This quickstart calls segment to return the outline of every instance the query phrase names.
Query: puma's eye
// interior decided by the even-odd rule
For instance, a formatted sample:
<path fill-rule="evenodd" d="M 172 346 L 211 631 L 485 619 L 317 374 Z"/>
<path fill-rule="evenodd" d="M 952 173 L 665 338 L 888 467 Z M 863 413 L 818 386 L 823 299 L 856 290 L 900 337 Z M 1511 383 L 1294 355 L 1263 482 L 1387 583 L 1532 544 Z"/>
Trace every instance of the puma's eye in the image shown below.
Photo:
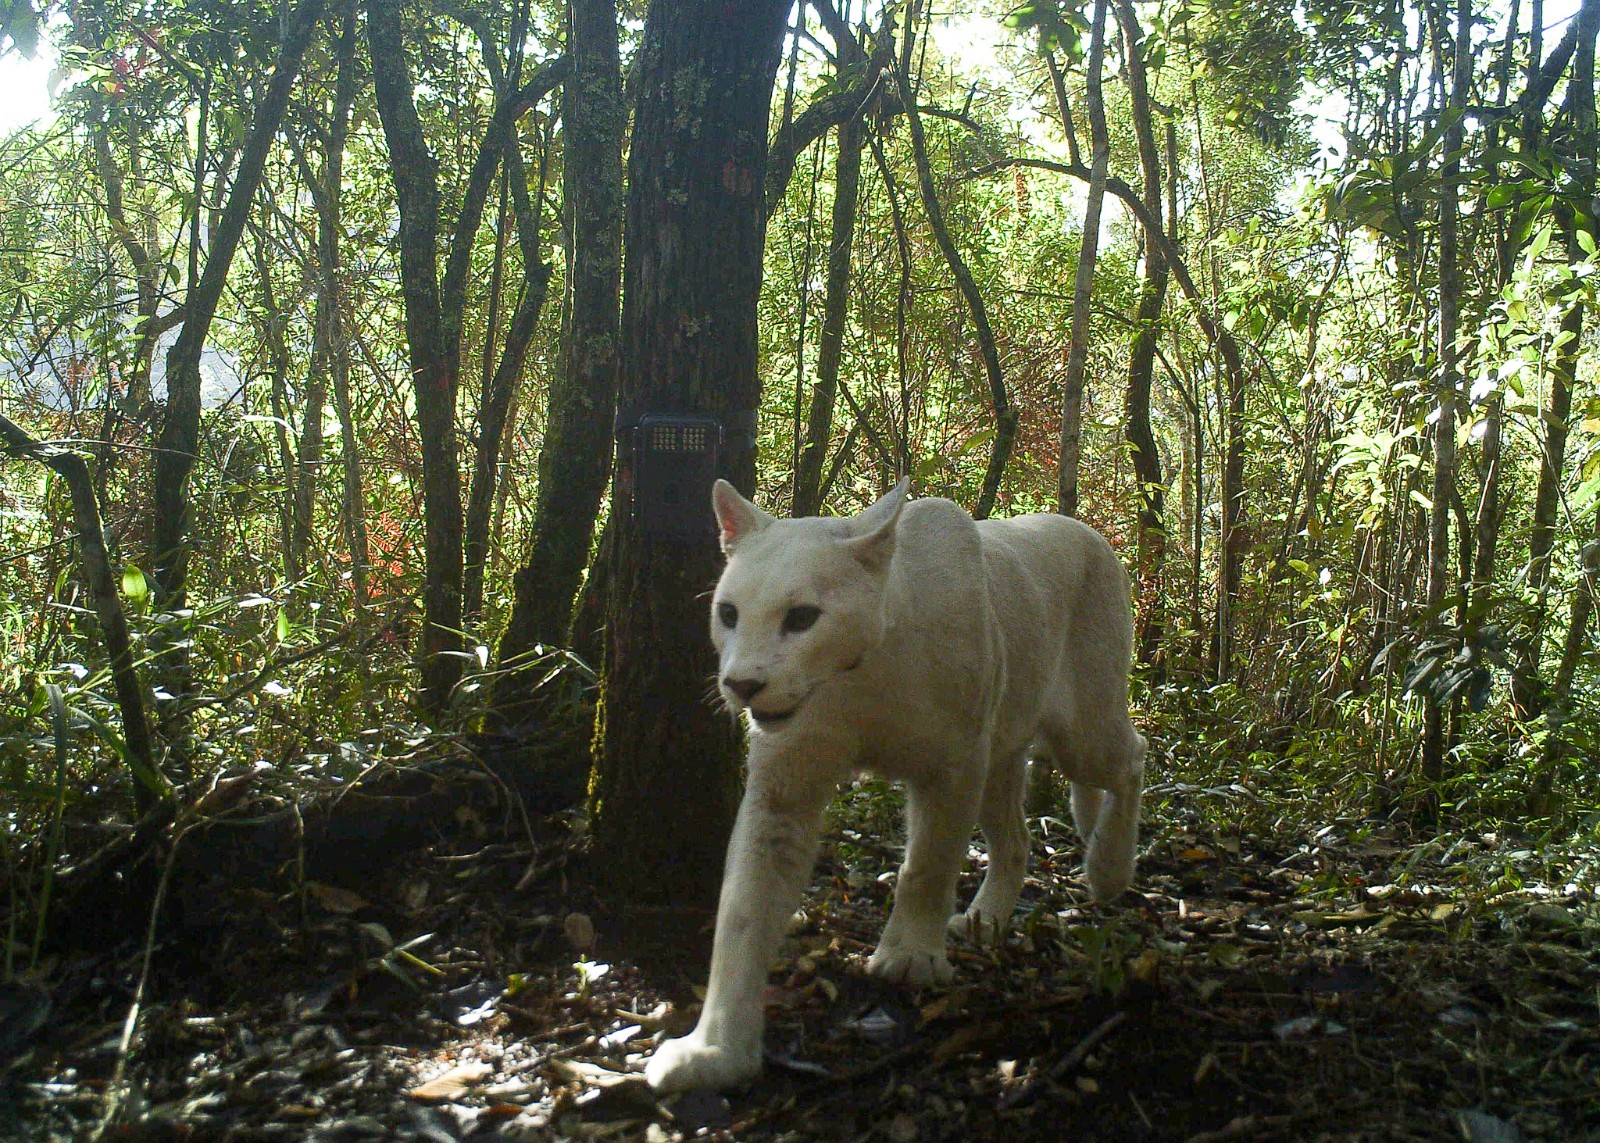
<path fill-rule="evenodd" d="M 816 623 L 822 612 L 815 606 L 803 605 L 790 608 L 786 613 L 782 622 L 782 629 L 784 633 L 800 633 L 809 629 Z"/>
<path fill-rule="evenodd" d="M 730 629 L 734 628 L 738 621 L 738 609 L 730 603 L 723 602 L 718 605 L 717 610 L 718 617 L 723 626 Z"/>

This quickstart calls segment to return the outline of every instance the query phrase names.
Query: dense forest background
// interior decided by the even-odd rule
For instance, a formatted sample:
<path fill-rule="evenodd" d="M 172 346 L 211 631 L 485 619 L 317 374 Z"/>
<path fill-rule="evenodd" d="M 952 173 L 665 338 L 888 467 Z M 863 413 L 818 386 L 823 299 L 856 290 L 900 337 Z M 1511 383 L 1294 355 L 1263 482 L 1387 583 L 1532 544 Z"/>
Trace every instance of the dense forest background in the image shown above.
<path fill-rule="evenodd" d="M 737 741 L 699 697 L 710 665 L 697 598 L 717 574 L 711 541 L 658 541 L 633 520 L 633 471 L 612 449 L 643 412 L 710 413 L 722 419 L 720 469 L 776 512 L 853 512 L 899 475 L 980 515 L 1068 510 L 1106 533 L 1134 573 L 1140 710 L 1170 778 L 1244 789 L 1278 814 L 1400 818 L 1445 830 L 1503 822 L 1551 846 L 1594 841 L 1600 700 L 1600 390 L 1595 389 L 1597 0 L 1570 7 L 1379 2 L 806 5 L 650 38 L 642 7 L 303 1 L 297 4 L 11 4 L 4 9 L 7 52 L 55 51 L 54 115 L 0 140 L 0 400 L 8 459 L 0 499 L 0 748 L 13 911 L 6 972 L 35 955 L 74 822 L 172 821 L 223 778 L 275 793 L 342 785 L 441 736 L 545 770 L 573 803 L 586 781 L 596 843 L 619 893 L 680 899 L 714 891 L 718 857 L 737 785 Z M 682 836 L 640 844 L 639 821 L 670 805 Z M 672 858 L 645 889 L 634 874 L 665 847 Z"/>
<path fill-rule="evenodd" d="M 980 514 L 1065 508 L 1105 531 L 1136 573 L 1144 715 L 1174 758 L 1227 778 L 1256 777 L 1364 812 L 1511 818 L 1538 832 L 1593 828 L 1600 411 L 1593 366 L 1596 3 L 1558 12 L 1534 0 L 1484 9 L 1390 3 L 1218 3 L 795 9 L 772 94 L 759 322 L 756 496 L 775 510 L 851 512 L 899 474 Z M 12 852 L 67 800 L 122 798 L 146 810 L 222 767 L 258 767 L 267 781 L 354 773 L 411 730 L 527 724 L 532 685 L 496 685 L 532 657 L 574 697 L 601 667 L 610 455 L 617 395 L 620 217 L 642 13 L 577 4 L 598 42 L 533 2 L 503 6 L 11 5 L 8 51 L 56 45 L 55 116 L 0 142 L 5 414 L 13 460 L 5 468 L 1 715 Z M 104 531 L 99 574 L 71 542 L 92 506 Z M 61 454 L 84 457 L 89 485 L 76 496 Z"/>
<path fill-rule="evenodd" d="M 1100 528 L 1130 568 L 1138 633 L 1135 715 L 1152 742 L 1150 817 L 1196 813 L 1232 837 L 1397 838 L 1389 873 L 1468 885 L 1480 904 L 1537 882 L 1593 895 L 1600 814 L 1600 431 L 1596 59 L 1600 0 L 1066 0 L 653 4 L 623 0 L 172 2 L 0 2 L 0 59 L 53 52 L 53 114 L 0 142 L 0 840 L 9 904 L 2 977 L 49 971 L 56 951 L 129 936 L 153 948 L 164 894 L 194 904 L 201 872 L 247 867 L 305 878 L 380 865 L 436 830 L 474 828 L 484 777 L 516 794 L 517 823 L 565 812 L 600 904 L 701 906 L 713 899 L 739 780 L 739 733 L 708 701 L 704 598 L 719 564 L 709 535 L 665 536 L 637 511 L 636 424 L 645 413 L 712 415 L 721 424 L 716 469 L 774 513 L 853 513 L 900 476 L 981 516 L 1064 510 Z"/>

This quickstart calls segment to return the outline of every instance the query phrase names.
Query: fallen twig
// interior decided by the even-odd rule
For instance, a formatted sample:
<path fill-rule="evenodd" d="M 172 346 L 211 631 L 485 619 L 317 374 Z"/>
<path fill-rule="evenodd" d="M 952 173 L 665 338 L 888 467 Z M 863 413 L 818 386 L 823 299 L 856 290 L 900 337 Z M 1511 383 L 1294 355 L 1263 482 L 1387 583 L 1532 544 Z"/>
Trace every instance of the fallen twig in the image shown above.
<path fill-rule="evenodd" d="M 1001 1097 L 998 1106 L 1003 1110 L 1015 1107 L 1033 1098 L 1048 1083 L 1056 1081 L 1081 1065 L 1090 1052 L 1118 1026 L 1125 1020 L 1127 1015 L 1125 1011 L 1116 1011 L 1079 1041 L 1065 1056 L 1045 1072 Z"/>

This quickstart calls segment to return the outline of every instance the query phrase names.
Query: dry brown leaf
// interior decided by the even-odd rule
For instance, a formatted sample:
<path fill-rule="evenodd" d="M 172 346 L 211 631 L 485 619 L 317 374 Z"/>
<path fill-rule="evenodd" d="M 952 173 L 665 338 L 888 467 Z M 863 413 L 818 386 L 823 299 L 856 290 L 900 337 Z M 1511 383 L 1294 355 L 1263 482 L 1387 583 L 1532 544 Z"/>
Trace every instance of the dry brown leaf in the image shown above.
<path fill-rule="evenodd" d="M 1138 956 L 1130 959 L 1128 963 L 1128 971 L 1131 978 L 1144 983 L 1150 983 L 1155 980 L 1159 972 L 1161 961 L 1161 953 L 1156 949 L 1150 948 L 1145 950 Z"/>
<path fill-rule="evenodd" d="M 371 904 L 358 893 L 350 890 L 317 882 L 308 882 L 306 886 L 307 893 L 313 898 L 320 907 L 332 913 L 348 915 L 367 907 Z"/>
<path fill-rule="evenodd" d="M 459 1065 L 409 1091 L 411 1098 L 427 1102 L 448 1102 L 459 1098 L 474 1086 L 493 1073 L 493 1067 L 478 1061 Z"/>
<path fill-rule="evenodd" d="M 190 814 L 197 817 L 219 815 L 236 806 L 252 788 L 256 776 L 253 770 L 239 774 L 220 776 L 210 790 L 196 801 L 189 809 Z"/>
<path fill-rule="evenodd" d="M 967 1024 L 958 1028 L 953 1034 L 938 1045 L 931 1054 L 933 1061 L 941 1065 L 961 1054 L 975 1041 L 980 1038 L 982 1031 L 977 1024 Z"/>
<path fill-rule="evenodd" d="M 563 923 L 563 931 L 570 945 L 578 952 L 585 953 L 593 948 L 596 937 L 596 929 L 589 915 L 575 912 L 567 915 Z"/>
<path fill-rule="evenodd" d="M 928 1023 L 960 1012 L 967 1004 L 970 994 L 970 988 L 959 987 L 937 997 L 922 1007 L 920 1015 L 923 1023 Z"/>

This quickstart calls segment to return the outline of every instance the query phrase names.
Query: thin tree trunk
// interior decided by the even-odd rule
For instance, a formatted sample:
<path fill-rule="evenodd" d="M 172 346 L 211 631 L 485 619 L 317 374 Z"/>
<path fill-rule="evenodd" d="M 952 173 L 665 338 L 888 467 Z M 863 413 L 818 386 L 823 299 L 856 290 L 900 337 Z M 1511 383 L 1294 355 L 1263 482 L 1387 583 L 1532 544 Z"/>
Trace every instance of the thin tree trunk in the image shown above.
<path fill-rule="evenodd" d="M 167 409 L 154 468 L 155 586 L 158 606 L 169 611 L 184 605 L 188 555 L 188 480 L 196 460 L 201 404 L 200 358 L 260 181 L 265 162 L 284 114 L 295 78 L 323 7 L 323 0 L 303 0 L 288 21 L 274 70 L 252 122 L 219 224 L 212 234 L 204 270 L 186 298 L 184 325 L 167 358 Z"/>
<path fill-rule="evenodd" d="M 439 204 L 436 167 L 413 102 L 411 77 L 404 53 L 399 0 L 376 0 L 368 6 L 367 31 L 378 111 L 390 151 L 390 166 L 399 206 L 399 258 L 408 352 L 422 452 L 425 568 L 423 628 L 419 640 L 420 704 L 433 717 L 442 714 L 463 667 L 459 651 L 462 615 L 463 533 L 459 460 L 457 454 L 455 414 L 459 364 L 443 314 L 438 269 Z"/>
<path fill-rule="evenodd" d="M 298 531 L 296 527 L 294 495 L 299 467 L 291 426 L 287 389 L 290 360 L 284 329 L 288 315 L 286 308 L 280 305 L 272 275 L 273 256 L 268 249 L 268 237 L 264 230 L 256 228 L 254 258 L 260 290 L 260 312 L 258 334 L 266 357 L 274 436 L 278 449 L 283 485 L 289 491 L 278 504 L 280 542 L 284 584 L 297 584 L 304 574 L 301 550 L 297 547 Z"/>
<path fill-rule="evenodd" d="M 1081 163 L 1080 150 L 1063 71 L 1053 51 L 1046 47 L 1042 52 L 1050 79 L 1059 119 L 1063 127 L 1065 137 L 1068 147 L 1069 162 L 1074 165 Z"/>
<path fill-rule="evenodd" d="M 792 511 L 795 516 L 815 515 L 820 510 L 822 470 L 829 446 L 848 310 L 853 236 L 857 213 L 862 153 L 865 143 L 865 125 L 858 117 L 839 125 L 835 174 L 835 187 L 822 324 L 819 338 L 815 382 L 811 390 L 804 442 L 799 455 Z M 840 68 L 849 63 L 842 44 L 855 42 L 847 38 L 841 42 Z"/>
<path fill-rule="evenodd" d="M 1197 286 L 1178 246 L 1164 231 L 1160 217 L 1146 208 L 1139 194 L 1119 178 L 1106 177 L 1105 189 L 1118 198 L 1148 232 L 1159 235 L 1160 250 L 1204 334 L 1222 359 L 1226 389 L 1223 399 L 1226 414 L 1240 430 L 1228 447 L 1232 450 L 1225 459 L 1222 490 L 1224 535 L 1238 545 L 1243 538 L 1234 528 L 1243 515 L 1243 420 L 1246 377 L 1238 343 L 1226 327 L 1216 319 Z M 1091 183 L 1093 172 L 1079 165 L 1043 160 L 1006 159 L 975 170 L 974 176 L 1019 165 L 1060 172 Z M 1219 585 L 1232 585 L 1232 591 L 1238 591 L 1238 551 L 1230 556 L 1225 543 L 1219 566 Z M 1225 591 L 1218 610 L 1222 612 L 1228 604 Z M 1217 630 L 1227 630 L 1225 614 Z M 1219 670 L 1226 662 L 1225 657 L 1218 657 Z M 1235 473 L 1231 486 L 1229 472 Z"/>
<path fill-rule="evenodd" d="M 173 615 L 185 606 L 190 538 L 189 479 L 197 459 L 201 411 L 200 359 L 260 182 L 265 163 L 284 115 L 294 82 L 324 5 L 322 0 L 304 0 L 287 19 L 275 66 L 246 137 L 226 204 L 210 235 L 210 245 L 203 273 L 192 284 L 185 302 L 185 321 L 166 361 L 167 407 L 153 468 L 153 591 L 156 607 Z M 187 653 L 182 639 L 161 638 L 159 647 L 169 692 L 180 696 L 189 690 Z M 173 720 L 177 738 L 183 737 L 185 719 Z"/>
<path fill-rule="evenodd" d="M 1600 590 L 1600 506 L 1596 506 L 1590 540 L 1578 552 L 1578 581 L 1573 595 L 1567 631 L 1549 696 L 1550 726 L 1532 800 L 1533 813 L 1553 818 L 1561 815 L 1556 790 L 1563 763 L 1574 749 L 1563 729 L 1580 660 L 1593 645 L 1586 634 Z M 1575 187 L 1579 202 L 1592 202 L 1597 182 L 1593 158 L 1600 141 L 1600 124 L 1597 120 L 1595 87 L 1596 53 L 1595 37 L 1600 28 L 1600 4 L 1587 0 L 1578 16 L 1579 32 L 1567 98 L 1573 155 L 1588 157 Z M 1561 329 L 1572 332 L 1558 359 L 1559 383 L 1565 383 L 1569 401 L 1583 319 L 1580 300 L 1565 313 Z M 1584 251 L 1578 239 L 1580 227 L 1588 232 L 1591 249 L 1597 229 L 1591 216 L 1573 216 L 1568 222 L 1565 236 L 1569 264 L 1581 260 Z M 1540 586 L 1539 612 L 1535 621 L 1543 624 L 1548 572 Z M 1546 539 L 1544 562 L 1547 568 L 1550 539 Z M 1531 643 L 1537 668 L 1538 641 Z M 1557 428 L 1552 422 L 1547 431 L 1553 437 Z M 1540 489 L 1544 486 L 1542 467 Z"/>
<path fill-rule="evenodd" d="M 335 407 L 340 426 L 343 487 L 343 517 L 346 543 L 350 558 L 353 600 L 357 610 L 364 609 L 370 600 L 370 543 L 367 528 L 359 436 L 356 431 L 350 377 L 350 356 L 338 267 L 324 267 L 323 290 L 329 294 L 333 309 L 332 321 L 338 323 L 330 359 Z"/>
<path fill-rule="evenodd" d="M 869 134 L 867 140 L 883 183 L 896 245 L 897 265 L 895 316 L 896 378 L 900 401 L 900 419 L 896 452 L 892 454 L 882 444 L 863 411 L 851 406 L 856 419 L 852 431 L 865 432 L 872 446 L 884 455 L 886 464 L 899 476 L 907 475 L 911 467 L 909 451 L 909 391 L 910 347 L 909 314 L 913 299 L 912 256 L 898 182 L 887 160 L 881 141 L 876 134 Z M 819 503 L 826 498 L 833 480 L 831 476 L 823 480 L 819 495 Z M 848 390 L 840 380 L 837 387 L 850 401 Z"/>
<path fill-rule="evenodd" d="M 390 165 L 400 213 L 400 267 L 408 347 L 422 450 L 425 548 L 424 623 L 418 647 L 421 707 L 436 717 L 443 713 L 463 667 L 459 652 L 463 616 L 464 530 L 456 422 L 462 330 L 474 242 L 500 161 L 514 133 L 517 117 L 544 97 L 565 76 L 566 60 L 547 61 L 519 90 L 499 100 L 467 179 L 443 275 L 438 268 L 439 200 L 437 168 L 415 108 L 403 44 L 400 0 L 375 0 L 368 7 L 367 28 L 377 106 L 390 152 Z M 536 264 L 537 252 L 524 252 Z"/>
<path fill-rule="evenodd" d="M 650 6 L 635 66 L 639 84 L 629 168 L 625 245 L 628 252 L 619 343 L 619 406 L 629 410 L 707 413 L 728 422 L 759 407 L 757 315 L 765 237 L 764 179 L 769 108 L 782 47 L 788 0 L 764 0 L 731 6 L 712 0 L 658 0 Z M 633 515 L 631 457 L 620 453 L 612 495 L 606 647 L 591 798 L 594 861 L 601 890 L 614 901 L 709 908 L 716 896 L 724 850 L 739 795 L 738 726 L 704 701 L 704 681 L 714 668 L 702 595 L 719 570 L 708 486 L 691 494 L 704 497 L 705 539 L 682 542 L 650 538 Z M 754 443 L 735 434 L 718 454 L 719 473 L 747 493 L 754 490 Z"/>
<path fill-rule="evenodd" d="M 1073 296 L 1073 309 L 1064 382 L 1059 438 L 1058 511 L 1064 515 L 1077 516 L 1081 457 L 1082 407 L 1091 325 L 1091 298 L 1109 157 L 1109 140 L 1102 90 L 1102 77 L 1108 0 L 1095 0 L 1091 22 L 1091 42 L 1086 64 L 1086 99 L 1091 128 L 1091 159 L 1088 175 L 1088 197 L 1081 233 Z"/>
<path fill-rule="evenodd" d="M 994 508 L 1004 470 L 1014 444 L 1018 422 L 1017 412 L 1011 405 L 987 309 L 973 277 L 950 235 L 933 177 L 926 140 L 906 68 L 896 66 L 895 76 L 908 125 L 923 206 L 932 232 L 969 310 L 988 381 L 994 418 L 994 427 L 989 459 L 973 514 L 979 520 L 988 516 Z"/>
<path fill-rule="evenodd" d="M 1474 524 L 1475 537 L 1469 614 L 1484 614 L 1492 593 L 1501 515 L 1500 496 L 1503 395 L 1498 389 L 1487 397 L 1483 412 L 1483 429 L 1478 457 L 1479 497 Z M 1521 0 L 1511 0 L 1506 32 L 1501 52 L 1496 103 L 1503 106 L 1508 101 Z M 1496 244 L 1497 286 L 1502 287 L 1510 281 L 1515 256 L 1507 222 L 1501 225 Z M 1487 127 L 1485 149 L 1491 156 L 1488 162 L 1488 184 L 1497 183 L 1500 177 L 1500 161 L 1496 154 L 1500 150 L 1501 122 L 1497 119 Z M 1487 212 L 1480 208 L 1477 213 L 1480 226 Z"/>
<path fill-rule="evenodd" d="M 89 89 L 90 109 L 88 128 L 95 161 L 94 167 L 105 195 L 105 215 L 114 235 L 128 257 L 134 271 L 136 315 L 133 363 L 123 398 L 123 413 L 137 418 L 151 399 L 151 373 L 156 343 L 161 335 L 178 324 L 184 316 L 181 307 L 160 315 L 162 268 L 152 253 L 148 244 L 128 220 L 124 180 L 110 150 L 109 127 L 105 120 L 106 96 L 91 85 Z"/>
<path fill-rule="evenodd" d="M 337 277 L 340 260 L 340 236 L 344 153 L 350 114 L 356 94 L 356 49 L 355 16 L 353 6 L 344 15 L 337 45 L 338 61 L 331 122 L 327 125 L 323 170 L 319 180 L 305 162 L 304 171 L 318 217 L 317 240 L 317 292 L 294 489 L 290 544 L 300 576 L 304 574 L 313 540 L 316 492 L 325 456 L 323 426 L 335 355 L 342 353 L 340 321 L 336 289 L 330 287 Z"/>
<path fill-rule="evenodd" d="M 1556 792 L 1562 765 L 1575 751 L 1563 729 L 1579 664 L 1587 651 L 1592 654 L 1595 644 L 1587 634 L 1591 620 L 1600 610 L 1596 603 L 1600 600 L 1600 505 L 1596 506 L 1590 541 L 1579 552 L 1579 581 L 1573 597 L 1563 649 L 1551 688 L 1550 703 L 1552 725 L 1545 741 L 1542 763 L 1535 780 L 1530 808 L 1536 817 L 1555 817 L 1561 812 Z"/>
<path fill-rule="evenodd" d="M 1160 318 L 1165 302 L 1169 273 L 1158 234 L 1144 233 L 1144 271 L 1129 359 L 1125 434 L 1130 446 L 1139 506 L 1138 581 L 1141 618 L 1138 643 L 1140 662 L 1151 665 L 1159 652 L 1164 627 L 1162 582 L 1166 546 L 1165 489 L 1161 458 L 1150 423 L 1151 394 Z M 1153 215 L 1162 216 L 1162 173 L 1143 53 L 1146 41 L 1131 0 L 1117 0 L 1142 177 L 1142 197 Z"/>
<path fill-rule="evenodd" d="M 523 259 L 523 283 L 497 367 L 486 376 L 479 410 L 473 473 L 465 520 L 465 614 L 470 621 L 479 617 L 490 550 L 490 524 L 500 470 L 499 458 L 516 388 L 544 306 L 551 270 L 543 258 L 539 239 L 540 229 L 534 202 L 542 204 L 548 165 L 548 138 L 541 158 L 538 195 L 530 202 L 526 193 L 526 174 L 520 162 L 512 161 L 512 154 L 521 154 L 514 136 L 507 141 L 507 175 L 501 191 L 515 190 L 517 225 Z M 493 330 L 485 341 L 485 368 L 493 358 Z M 501 227 L 505 226 L 505 192 L 502 196 Z M 497 236 L 497 248 L 503 249 L 503 234 Z"/>
<path fill-rule="evenodd" d="M 105 534 L 91 473 L 81 455 L 42 443 L 5 417 L 0 415 L 0 448 L 11 455 L 28 458 L 51 468 L 66 481 L 71 495 L 79 551 L 90 599 L 109 658 L 110 669 L 123 728 L 123 743 L 135 805 L 141 816 L 153 808 L 159 791 L 171 792 L 156 763 L 153 741 L 145 709 L 143 689 L 135 663 L 133 645 L 105 544 Z"/>
<path fill-rule="evenodd" d="M 1560 327 L 1562 342 L 1553 352 L 1548 371 L 1550 381 L 1549 400 L 1541 418 L 1545 432 L 1541 447 L 1541 462 L 1535 495 L 1529 546 L 1528 587 L 1537 596 L 1532 616 L 1517 657 L 1517 668 L 1512 675 L 1512 699 L 1515 712 L 1522 721 L 1533 717 L 1542 709 L 1545 699 L 1541 679 L 1551 564 L 1570 425 L 1572 402 L 1585 317 L 1581 295 L 1564 311 Z M 1577 140 L 1593 139 L 1594 100 L 1593 81 L 1596 30 L 1600 27 L 1600 0 L 1585 0 L 1573 25 L 1576 35 L 1572 50 L 1573 76 L 1568 88 L 1567 107 Z M 1540 137 L 1543 100 L 1529 108 L 1523 124 L 1524 145 L 1536 145 Z M 1569 263 L 1582 262 L 1587 255 L 1577 243 L 1574 220 L 1567 218 L 1565 239 Z M 1577 194 L 1594 191 L 1593 142 L 1586 155 L 1588 174 L 1574 189 Z M 1554 64 L 1561 56 L 1559 49 L 1548 62 Z M 1581 155 L 1585 149 L 1581 140 L 1575 149 Z"/>
<path fill-rule="evenodd" d="M 344 329 L 343 302 L 341 298 L 343 163 L 351 110 L 357 93 L 357 0 L 352 0 L 343 17 L 338 46 L 339 66 L 335 82 L 333 119 L 328 129 L 322 179 L 313 177 L 306 163 L 307 179 L 318 216 L 317 294 L 312 368 L 325 375 L 320 387 L 325 397 L 330 383 L 340 429 L 344 532 L 350 563 L 354 605 L 361 610 L 368 601 L 368 572 L 369 552 L 359 446 L 351 404 L 348 345 Z M 298 495 L 298 517 L 309 529 L 313 514 L 315 472 L 302 471 L 302 488 Z M 306 450 L 305 437 L 315 436 L 318 462 L 322 457 L 321 414 L 314 428 L 308 414 L 302 445 L 302 465 Z"/>
<path fill-rule="evenodd" d="M 475 618 L 481 610 L 491 537 L 489 528 L 499 470 L 499 457 L 514 393 L 542 312 L 551 271 L 542 261 L 529 268 L 500 359 L 484 393 L 480 409 L 472 479 L 465 518 L 466 583 L 464 613 Z"/>
<path fill-rule="evenodd" d="M 550 388 L 545 441 L 540 456 L 531 548 L 513 580 L 514 606 L 498 652 L 502 675 L 494 695 L 494 719 L 507 726 L 533 717 L 536 672 L 513 669 L 527 662 L 536 647 L 566 644 L 572 622 L 574 601 L 590 558 L 595 523 L 611 467 L 613 423 L 617 405 L 618 310 L 623 207 L 622 140 L 626 111 L 622 96 L 616 9 L 612 0 L 572 0 L 568 40 L 572 74 L 563 91 L 564 192 L 567 214 L 567 291 L 560 366 Z"/>
<path fill-rule="evenodd" d="M 1459 384 L 1456 341 L 1460 318 L 1461 271 L 1458 244 L 1458 184 L 1463 133 L 1462 119 L 1471 79 L 1472 54 L 1470 50 L 1471 0 L 1457 0 L 1453 75 L 1449 106 L 1455 117 L 1444 135 L 1443 150 L 1447 158 L 1441 169 L 1439 195 L 1439 294 L 1437 354 L 1439 363 L 1433 443 L 1434 457 L 1428 552 L 1427 603 L 1436 620 L 1451 589 L 1449 521 L 1456 488 L 1456 406 Z M 1422 775 L 1426 783 L 1437 784 L 1444 776 L 1445 735 L 1442 705 L 1431 690 L 1425 694 Z M 1428 813 L 1436 813 L 1436 794 L 1429 792 Z"/>

